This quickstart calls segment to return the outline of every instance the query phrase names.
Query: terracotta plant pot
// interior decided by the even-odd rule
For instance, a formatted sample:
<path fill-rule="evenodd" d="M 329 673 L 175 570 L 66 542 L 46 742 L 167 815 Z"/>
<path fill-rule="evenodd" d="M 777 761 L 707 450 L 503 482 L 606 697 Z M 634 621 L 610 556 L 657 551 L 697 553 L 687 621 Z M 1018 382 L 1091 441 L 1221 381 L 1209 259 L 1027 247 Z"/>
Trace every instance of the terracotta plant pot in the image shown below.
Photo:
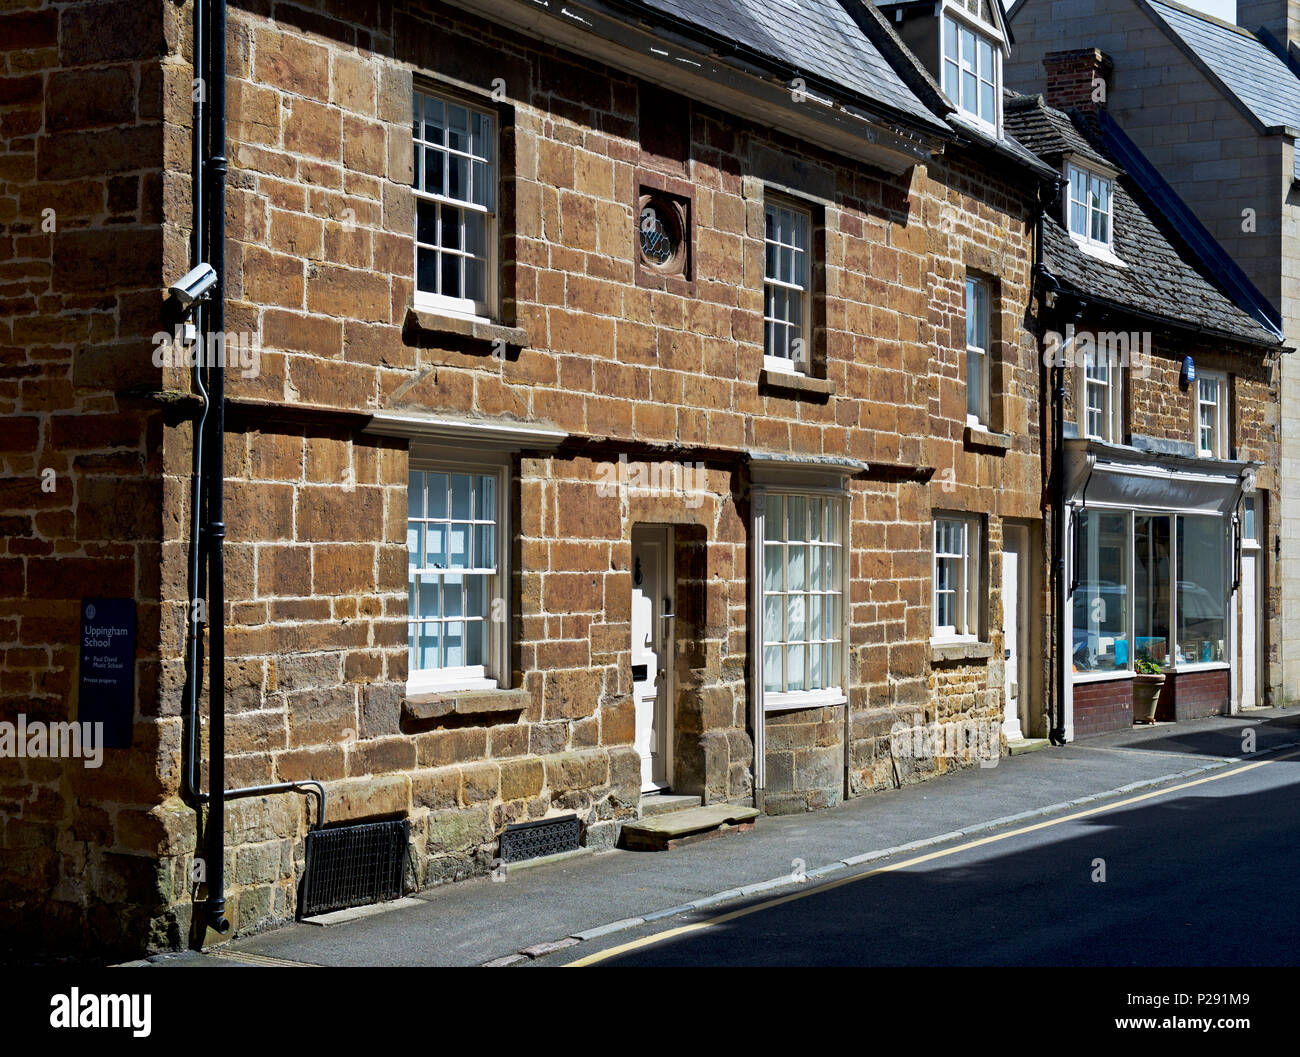
<path fill-rule="evenodd" d="M 1164 673 L 1156 675 L 1137 674 L 1134 679 L 1133 694 L 1133 718 L 1135 723 L 1146 724 L 1154 723 L 1160 693 L 1166 678 Z"/>

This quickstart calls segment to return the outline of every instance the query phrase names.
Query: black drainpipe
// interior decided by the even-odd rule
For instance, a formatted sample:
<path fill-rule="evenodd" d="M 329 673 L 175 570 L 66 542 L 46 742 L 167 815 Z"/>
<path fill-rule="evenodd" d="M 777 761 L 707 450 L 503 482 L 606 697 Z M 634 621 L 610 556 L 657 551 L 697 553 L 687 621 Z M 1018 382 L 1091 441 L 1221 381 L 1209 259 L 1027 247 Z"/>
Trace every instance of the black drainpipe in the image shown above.
<path fill-rule="evenodd" d="M 209 766 L 210 801 L 208 817 L 207 912 L 210 925 L 219 933 L 226 933 L 231 925 L 225 915 L 224 865 L 225 756 L 224 673 L 224 527 L 223 518 L 224 445 L 224 355 L 211 366 L 211 434 L 209 440 L 207 541 L 209 564 L 209 679 L 210 693 Z M 225 250 L 226 113 L 225 94 L 227 13 L 225 0 L 212 0 L 207 86 L 210 103 L 210 151 L 206 169 L 211 181 L 208 191 L 209 261 L 218 278 L 209 312 L 210 328 L 224 348 Z"/>
<path fill-rule="evenodd" d="M 193 430 L 193 461 L 194 471 L 191 501 L 190 550 L 188 576 L 187 644 L 188 664 L 183 742 L 182 778 L 184 796 L 192 805 L 206 801 L 206 796 L 198 791 L 197 742 L 198 700 L 201 684 L 200 653 L 204 621 L 199 620 L 198 601 L 204 597 L 201 577 L 203 516 L 206 499 L 204 445 L 210 403 L 204 381 L 203 360 L 197 360 L 194 369 L 194 381 L 202 402 L 202 410 Z M 192 208 L 191 267 L 196 267 L 207 259 L 205 179 L 206 143 L 204 135 L 206 114 L 206 92 L 195 92 L 192 144 Z M 204 0 L 194 0 L 193 55 L 194 76 L 197 83 L 203 84 L 206 73 L 206 49 Z M 201 300 L 194 305 L 193 320 L 200 349 L 205 348 L 205 305 Z"/>
<path fill-rule="evenodd" d="M 195 375 L 205 406 L 195 429 L 196 488 L 192 530 L 198 529 L 205 500 L 207 521 L 201 540 L 196 531 L 192 539 L 190 601 L 190 689 L 187 703 L 188 719 L 183 755 L 183 791 L 194 805 L 208 804 L 206 855 L 208 897 L 204 906 L 210 927 L 224 935 L 231 927 L 225 915 L 224 864 L 225 800 L 295 791 L 316 795 L 318 802 L 315 829 L 324 825 L 327 797 L 322 783 L 312 780 L 225 789 L 224 632 L 224 546 L 223 497 L 224 465 L 224 355 L 211 364 L 208 390 L 202 387 L 202 356 Z M 208 306 L 195 315 L 201 351 L 224 349 L 226 126 L 225 87 L 227 12 L 226 0 L 194 0 L 194 57 L 203 87 L 196 109 L 194 168 L 195 233 L 191 240 L 196 264 L 206 258 L 218 277 Z M 200 546 L 205 547 L 208 561 L 209 707 L 209 793 L 199 790 L 198 741 L 198 695 L 203 676 L 198 661 L 200 629 L 194 618 L 195 601 L 200 597 Z M 206 340 L 209 333 L 220 336 L 213 342 Z"/>
<path fill-rule="evenodd" d="M 1062 344 L 1060 355 L 1051 367 L 1052 413 L 1052 537 L 1054 576 L 1052 599 L 1055 612 L 1054 626 L 1057 639 L 1057 648 L 1051 651 L 1054 675 L 1054 718 L 1048 734 L 1051 744 L 1059 746 L 1066 744 L 1065 706 L 1067 659 L 1069 655 L 1069 630 L 1066 619 L 1067 614 L 1065 540 L 1065 468 L 1063 427 L 1064 415 L 1066 345 Z M 1068 318 L 1077 323 L 1082 317 L 1082 303 L 1063 291 L 1059 281 L 1039 260 L 1034 267 L 1038 277 L 1050 285 L 1058 299 L 1057 310 L 1060 318 Z M 1040 307 L 1045 311 L 1046 288 L 1040 288 Z M 1072 311 L 1061 303 L 1067 296 L 1073 300 Z M 1045 212 L 1040 219 L 1040 235 L 1045 216 Z"/>
<path fill-rule="evenodd" d="M 1065 706 L 1067 635 L 1065 616 L 1066 600 L 1062 591 L 1065 576 L 1064 485 L 1064 443 L 1063 430 L 1065 387 L 1064 346 L 1060 354 L 1050 365 L 1049 385 L 1052 403 L 1051 502 L 1052 536 L 1051 543 L 1054 571 L 1051 598 L 1057 649 L 1049 651 L 1054 687 L 1053 717 L 1049 726 L 1049 741 L 1056 746 L 1065 745 Z M 1038 283 L 1041 342 L 1046 333 L 1046 300 L 1048 284 L 1057 296 L 1061 296 L 1061 284 L 1043 264 L 1044 235 L 1049 202 L 1041 199 L 1034 250 L 1033 274 Z M 1052 201 L 1059 197 L 1063 184 L 1058 177 Z"/>

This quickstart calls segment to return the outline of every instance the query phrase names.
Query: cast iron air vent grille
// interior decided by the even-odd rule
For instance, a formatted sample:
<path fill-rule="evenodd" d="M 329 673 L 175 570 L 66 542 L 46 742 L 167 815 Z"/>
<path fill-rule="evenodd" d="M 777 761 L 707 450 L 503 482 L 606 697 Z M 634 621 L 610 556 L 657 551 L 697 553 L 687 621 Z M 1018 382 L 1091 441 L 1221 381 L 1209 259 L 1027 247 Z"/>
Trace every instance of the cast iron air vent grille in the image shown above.
<path fill-rule="evenodd" d="M 558 853 L 575 850 L 579 847 L 580 823 L 576 814 L 562 817 L 507 826 L 500 839 L 499 859 L 506 864 Z"/>
<path fill-rule="evenodd" d="M 396 899 L 402 895 L 409 836 L 409 819 L 343 826 L 309 832 L 306 839 L 305 866 L 299 910 L 300 918 L 342 909 Z"/>

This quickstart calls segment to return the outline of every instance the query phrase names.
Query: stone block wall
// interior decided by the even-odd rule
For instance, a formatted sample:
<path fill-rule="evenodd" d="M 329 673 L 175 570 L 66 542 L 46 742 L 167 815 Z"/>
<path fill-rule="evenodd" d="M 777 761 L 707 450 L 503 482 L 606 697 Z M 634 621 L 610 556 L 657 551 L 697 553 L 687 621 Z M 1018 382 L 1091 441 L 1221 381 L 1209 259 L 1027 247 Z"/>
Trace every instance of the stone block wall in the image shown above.
<path fill-rule="evenodd" d="M 0 371 L 0 722 L 73 722 L 80 716 L 78 646 L 83 597 L 133 598 L 137 622 L 132 749 L 105 751 L 102 768 L 86 768 L 82 759 L 0 758 L 0 936 L 18 943 L 69 940 L 103 948 L 179 942 L 179 933 L 163 912 L 183 891 L 184 863 L 172 856 L 194 833 L 194 821 L 164 799 L 178 769 L 179 736 L 174 704 L 161 701 L 161 549 L 167 534 L 162 483 L 164 438 L 176 416 L 155 398 L 160 386 L 150 336 L 163 325 L 164 213 L 173 209 L 184 222 L 188 190 L 171 184 L 166 170 L 178 157 L 163 118 L 168 99 L 188 93 L 189 75 L 168 60 L 182 44 L 182 13 L 175 5 L 27 0 L 0 9 Z"/>
<path fill-rule="evenodd" d="M 848 705 L 768 718 L 768 809 L 824 807 L 850 795 L 925 776 L 896 769 L 889 729 L 917 712 L 944 725 L 1000 716 L 1002 667 L 987 657 L 931 664 L 931 511 L 966 510 L 986 517 L 988 651 L 1001 657 L 1000 521 L 1040 518 L 1040 367 L 1025 327 L 1035 189 L 957 150 L 895 177 L 660 92 L 629 75 L 507 33 L 457 7 L 419 2 L 275 4 L 251 0 L 231 6 L 227 328 L 258 349 L 255 372 L 230 372 L 226 447 L 228 784 L 323 780 L 332 822 L 409 816 L 418 887 L 487 871 L 507 823 L 577 813 L 591 845 L 609 846 L 640 800 L 629 664 L 632 526 L 672 525 L 679 610 L 675 713 L 676 786 L 717 802 L 752 798 L 748 451 L 856 458 L 871 468 L 849 484 Z M 75 629 L 75 593 L 86 580 L 142 599 L 137 746 L 95 774 L 24 774 L 4 787 L 5 848 L 35 848 L 64 887 L 30 889 L 76 916 L 91 913 L 77 855 L 123 855 L 121 878 L 103 886 L 103 902 L 144 907 L 113 932 L 141 946 L 176 946 L 194 925 L 187 868 L 201 849 L 202 817 L 179 801 L 193 400 L 187 371 L 150 365 L 164 285 L 188 265 L 189 4 L 164 4 L 101 49 L 145 45 L 131 84 L 153 86 L 126 127 L 148 127 L 147 169 L 109 178 L 95 222 L 123 221 L 79 247 L 123 256 L 129 283 L 116 301 L 31 269 L 39 291 L 74 290 L 72 301 L 49 304 L 61 328 L 83 311 L 82 328 L 46 342 L 5 323 L 31 374 L 0 384 L 19 421 L 36 392 L 88 390 L 73 415 L 50 415 L 114 482 L 111 496 L 78 484 L 79 508 L 30 495 L 31 536 L 9 537 L 0 581 L 19 617 L 2 688 L 25 700 L 39 676 L 16 676 L 34 634 L 52 670 Z M 420 712 L 406 693 L 405 490 L 409 443 L 366 431 L 378 410 L 546 423 L 570 435 L 555 451 L 519 450 L 511 460 L 510 695 L 490 711 Z M 501 125 L 502 345 L 413 310 L 412 88 L 424 81 L 496 109 Z M 830 392 L 793 392 L 762 380 L 763 197 L 773 188 L 808 198 L 818 217 L 818 364 Z M 304 799 L 285 795 L 230 802 L 226 872 L 235 930 L 247 933 L 293 916 L 308 814 Z M 691 198 L 691 268 L 684 280 L 646 278 L 636 264 L 638 190 L 676 180 Z M 966 270 L 994 279 L 993 443 L 966 432 L 963 301 Z M 622 456 L 653 465 L 703 464 L 699 495 L 599 495 L 600 467 Z M 20 131 L 24 104 L 15 103 L 5 180 L 32 151 L 39 167 L 44 133 Z M 173 393 L 172 411 L 120 409 L 123 378 Z M 11 426 L 16 473 L 55 426 Z M 675 156 L 654 116 L 664 104 L 681 117 L 685 147 Z M 41 562 L 58 547 L 60 587 L 39 610 Z M 31 67 L 53 72 L 66 55 L 42 50 L 37 21 Z M 79 818 L 59 816 L 63 782 L 78 782 Z M 107 16 L 106 5 L 61 6 L 59 20 Z M 124 106 L 105 83 L 103 106 Z M 48 700 L 67 700 L 55 675 Z M 31 830 L 39 812 L 60 820 Z"/>

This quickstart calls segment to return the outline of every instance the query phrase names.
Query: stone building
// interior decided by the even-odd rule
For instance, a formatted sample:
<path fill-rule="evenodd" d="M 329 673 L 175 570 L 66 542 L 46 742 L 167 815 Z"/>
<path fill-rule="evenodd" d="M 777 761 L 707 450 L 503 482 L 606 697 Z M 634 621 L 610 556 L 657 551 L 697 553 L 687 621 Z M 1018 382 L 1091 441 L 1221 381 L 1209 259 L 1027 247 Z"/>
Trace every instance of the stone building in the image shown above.
<path fill-rule="evenodd" d="M 1275 566 L 1261 545 L 1277 525 L 1279 503 L 1276 375 L 1284 341 L 1268 305 L 1094 98 L 1096 51 L 1055 55 L 1047 59 L 1049 102 L 1041 96 L 1007 96 L 1007 124 L 1013 134 L 1063 175 L 1062 197 L 1044 221 L 1042 272 L 1047 360 L 1061 365 L 1065 577 L 1057 589 L 1068 648 L 1064 700 L 1067 738 L 1129 727 L 1143 695 L 1142 661 L 1161 683 L 1155 719 L 1175 720 L 1228 713 L 1273 697 L 1278 688 L 1265 681 L 1277 670 L 1279 590 Z"/>
<path fill-rule="evenodd" d="M 0 928 L 13 935 L 38 922 L 46 941 L 131 949 L 202 943 L 215 897 L 241 933 L 293 918 L 314 808 L 287 785 L 321 783 L 329 824 L 396 818 L 409 823 L 409 888 L 487 872 L 509 825 L 574 816 L 584 845 L 610 848 L 655 798 L 801 812 L 963 765 L 1046 728 L 1042 363 L 1026 325 L 1038 210 L 1053 171 L 1005 134 L 996 83 L 1009 47 L 999 18 L 978 3 L 938 11 L 927 32 L 976 47 L 973 87 L 959 85 L 948 44 L 918 62 L 872 4 L 574 0 L 563 14 L 520 0 L 340 0 L 229 5 L 224 99 L 202 75 L 224 5 L 208 2 L 207 40 L 195 46 L 195 2 L 41 6 L 0 16 L 7 52 L 0 82 L 0 292 L 7 363 L 0 385 L 5 534 L 0 570 L 3 718 L 86 720 L 110 709 L 76 644 L 102 610 L 135 621 L 121 736 L 96 769 L 66 758 L 0 760 Z M 218 288 L 194 309 L 169 288 L 216 252 Z M 221 829 L 202 800 L 214 764 L 228 799 Z M 212 128 L 224 101 L 227 141 L 195 149 L 195 119 Z M 223 576 L 206 577 L 191 545 L 198 525 L 201 557 L 224 556 Z M 216 353 L 224 354 L 224 402 L 211 401 Z M 216 450 L 225 468 L 193 499 Z"/>
<path fill-rule="evenodd" d="M 1046 0 L 1017 0 L 1007 15 L 1018 42 L 1006 70 L 1007 86 L 1035 94 L 1047 88 L 1045 62 L 1053 53 L 1101 51 L 1101 66 L 1088 72 L 1104 85 L 1106 111 L 1267 300 L 1293 348 L 1300 342 L 1300 252 L 1297 248 L 1300 161 L 1295 138 L 1300 125 L 1300 81 L 1294 61 L 1300 41 L 1300 9 L 1293 0 L 1237 0 L 1237 26 L 1167 0 L 1072 0 L 1067 9 Z M 1259 536 L 1261 561 L 1281 593 L 1276 648 L 1268 654 L 1268 672 L 1257 685 L 1274 693 L 1258 703 L 1277 704 L 1295 700 L 1300 684 L 1300 495 L 1292 488 L 1273 492 L 1276 505 L 1268 536 Z M 1300 374 L 1289 356 L 1280 364 L 1282 469 L 1288 482 L 1295 477 L 1300 456 Z"/>

